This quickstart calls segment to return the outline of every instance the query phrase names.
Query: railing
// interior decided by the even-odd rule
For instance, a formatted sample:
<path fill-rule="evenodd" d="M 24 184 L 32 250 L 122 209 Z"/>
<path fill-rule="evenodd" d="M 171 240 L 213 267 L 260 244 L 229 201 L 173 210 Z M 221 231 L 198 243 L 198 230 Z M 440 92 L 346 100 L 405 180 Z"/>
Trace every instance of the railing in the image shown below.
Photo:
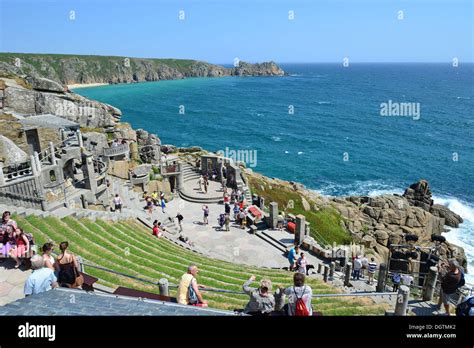
<path fill-rule="evenodd" d="M 128 154 L 130 151 L 128 142 L 124 144 L 122 144 L 103 149 L 103 155 L 107 157 L 111 157 Z"/>

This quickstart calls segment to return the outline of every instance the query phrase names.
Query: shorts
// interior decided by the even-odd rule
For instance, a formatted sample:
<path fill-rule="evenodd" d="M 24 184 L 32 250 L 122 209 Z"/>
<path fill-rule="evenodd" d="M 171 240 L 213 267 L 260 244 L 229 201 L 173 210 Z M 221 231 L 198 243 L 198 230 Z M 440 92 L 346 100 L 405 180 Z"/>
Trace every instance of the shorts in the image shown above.
<path fill-rule="evenodd" d="M 12 256 L 18 258 L 25 257 L 26 250 L 26 246 L 24 245 L 17 245 L 16 248 L 12 249 Z"/>
<path fill-rule="evenodd" d="M 449 305 L 451 301 L 452 303 L 454 299 L 455 300 L 456 293 L 446 294 L 441 288 L 441 293 L 442 301 L 444 305 Z"/>
<path fill-rule="evenodd" d="M 122 205 L 120 204 L 116 204 L 115 206 L 115 210 L 121 210 L 122 209 Z"/>

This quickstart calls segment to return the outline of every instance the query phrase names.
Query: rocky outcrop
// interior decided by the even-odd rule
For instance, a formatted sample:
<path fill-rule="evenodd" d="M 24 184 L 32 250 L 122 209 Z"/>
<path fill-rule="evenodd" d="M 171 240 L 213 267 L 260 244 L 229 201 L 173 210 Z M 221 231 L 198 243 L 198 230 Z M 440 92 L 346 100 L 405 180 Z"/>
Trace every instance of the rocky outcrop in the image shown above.
<path fill-rule="evenodd" d="M 7 83 L 4 93 L 4 98 L 5 112 L 10 113 L 31 115 L 40 114 L 53 114 L 78 123 L 81 127 L 94 128 L 100 128 L 113 127 L 120 119 L 121 113 L 118 109 L 107 104 L 94 101 L 73 93 L 65 92 L 63 87 L 56 82 L 45 79 L 27 77 L 26 80 L 30 83 L 32 88 L 26 88 L 17 84 L 14 85 Z"/>
<path fill-rule="evenodd" d="M 109 84 L 181 79 L 188 77 L 252 76 L 284 76 L 284 71 L 274 62 L 267 62 L 259 64 L 251 64 L 240 61 L 237 67 L 227 68 L 201 61 L 189 60 L 163 59 L 150 59 L 119 57 L 95 56 L 65 55 L 19 54 L 6 54 L 0 54 L 0 73 L 30 76 L 36 89 L 41 90 L 46 87 L 49 92 L 53 87 L 49 81 L 53 80 L 63 84 L 111 83 Z M 59 87 L 54 85 L 56 92 L 60 92 Z"/>
<path fill-rule="evenodd" d="M 463 221 L 462 217 L 457 214 L 453 212 L 448 208 L 442 205 L 434 204 L 429 184 L 426 180 L 421 180 L 411 185 L 405 191 L 404 196 L 411 205 L 415 206 L 420 207 L 424 210 L 430 212 L 433 216 L 445 219 L 444 220 L 444 224 L 448 226 L 457 228 Z"/>
<path fill-rule="evenodd" d="M 10 139 L 0 134 L 0 160 L 2 160 L 6 166 L 11 165 L 17 163 L 24 162 L 28 160 L 27 154 L 22 150 Z"/>
<path fill-rule="evenodd" d="M 160 160 L 161 152 L 161 140 L 157 136 L 146 131 L 142 129 L 138 129 L 136 132 L 138 147 L 139 155 L 141 160 L 145 163 L 156 163 Z"/>

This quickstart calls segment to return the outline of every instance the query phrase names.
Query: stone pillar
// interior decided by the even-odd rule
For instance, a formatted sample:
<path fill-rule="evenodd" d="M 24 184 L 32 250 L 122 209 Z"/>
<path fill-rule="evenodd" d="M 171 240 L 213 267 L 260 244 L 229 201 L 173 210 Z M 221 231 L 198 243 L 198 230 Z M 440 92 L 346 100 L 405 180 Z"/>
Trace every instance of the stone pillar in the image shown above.
<path fill-rule="evenodd" d="M 52 165 L 56 165 L 57 163 L 57 159 L 56 161 L 54 146 L 52 142 L 49 142 L 49 147 L 51 155 L 51 161 Z"/>
<path fill-rule="evenodd" d="M 265 201 L 264 197 L 260 196 L 259 199 L 259 208 L 263 211 L 264 211 L 265 205 Z M 278 207 L 277 210 L 278 212 Z"/>
<path fill-rule="evenodd" d="M 163 296 L 169 296 L 169 284 L 167 279 L 165 278 L 161 278 L 163 279 L 160 279 L 158 284 L 159 286 L 159 294 Z"/>
<path fill-rule="evenodd" d="M 295 245 L 301 245 L 304 239 L 305 235 L 306 224 L 305 221 L 305 216 L 300 214 L 296 216 L 296 220 L 295 237 Z"/>
<path fill-rule="evenodd" d="M 278 203 L 276 202 L 271 202 L 270 205 L 270 228 L 276 229 L 275 228 L 277 227 L 278 217 Z"/>
<path fill-rule="evenodd" d="M 176 178 L 176 190 L 178 191 L 182 189 L 183 187 L 183 180 L 182 163 L 180 162 L 179 161 L 177 169 L 179 173 Z"/>
<path fill-rule="evenodd" d="M 64 141 L 65 139 L 65 133 L 64 129 L 61 128 L 60 131 L 60 137 L 61 141 Z"/>
<path fill-rule="evenodd" d="M 274 294 L 275 304 L 275 311 L 282 311 L 285 304 L 285 296 L 282 290 L 283 289 L 277 288 Z"/>
<path fill-rule="evenodd" d="M 94 195 L 97 193 L 97 183 L 96 176 L 94 168 L 93 157 L 91 156 L 85 156 L 85 163 L 83 167 L 84 176 L 87 178 L 85 182 L 85 188 L 91 190 Z"/>
<path fill-rule="evenodd" d="M 0 186 L 3 186 L 5 184 L 5 180 L 3 170 L 3 165 L 4 164 L 0 163 Z"/>
<path fill-rule="evenodd" d="M 138 145 L 136 142 L 132 142 L 131 144 L 130 142 L 130 149 L 131 159 L 135 161 L 137 161 L 139 160 L 139 156 Z"/>
<path fill-rule="evenodd" d="M 328 280 L 329 271 L 329 267 L 326 265 L 324 265 L 324 271 L 323 278 L 324 282 L 327 282 Z"/>
<path fill-rule="evenodd" d="M 332 281 L 334 277 L 335 267 L 335 262 L 333 262 L 335 261 L 331 262 L 330 266 L 330 270 L 329 277 Z"/>
<path fill-rule="evenodd" d="M 84 267 L 83 263 L 84 261 L 82 257 L 81 256 L 77 256 L 76 259 L 79 266 L 79 270 L 80 272 L 84 272 Z"/>
<path fill-rule="evenodd" d="M 306 221 L 305 224 L 305 236 L 310 236 L 310 222 Z"/>
<path fill-rule="evenodd" d="M 80 130 L 77 130 L 77 138 L 79 145 L 79 147 L 82 147 L 80 148 L 84 147 L 82 136 L 82 134 Z"/>
<path fill-rule="evenodd" d="M 350 281 L 352 270 L 352 265 L 351 263 L 347 263 L 345 266 L 345 273 L 344 282 L 344 286 L 348 286 L 350 285 Z"/>
<path fill-rule="evenodd" d="M 34 160 L 35 164 L 38 174 L 41 173 L 41 163 L 39 157 L 39 155 L 35 150 L 34 155 Z"/>
<path fill-rule="evenodd" d="M 378 278 L 376 287 L 376 291 L 379 292 L 384 292 L 385 290 L 385 283 L 387 272 L 387 267 L 385 263 L 381 263 L 379 269 Z"/>
<path fill-rule="evenodd" d="M 322 271 L 322 264 L 320 263 L 318 263 L 317 273 L 319 273 L 319 275 Z"/>
<path fill-rule="evenodd" d="M 88 202 L 84 194 L 81 194 L 81 201 L 83 209 L 88 209 Z"/>
<path fill-rule="evenodd" d="M 433 266 L 429 269 L 428 275 L 426 277 L 425 282 L 423 288 L 422 295 L 423 301 L 431 301 L 433 297 L 436 285 L 436 284 L 438 273 L 437 267 Z"/>
<path fill-rule="evenodd" d="M 397 316 L 406 316 L 407 312 L 408 303 L 410 290 L 408 286 L 404 285 L 401 285 L 398 291 L 395 309 L 394 315 Z"/>

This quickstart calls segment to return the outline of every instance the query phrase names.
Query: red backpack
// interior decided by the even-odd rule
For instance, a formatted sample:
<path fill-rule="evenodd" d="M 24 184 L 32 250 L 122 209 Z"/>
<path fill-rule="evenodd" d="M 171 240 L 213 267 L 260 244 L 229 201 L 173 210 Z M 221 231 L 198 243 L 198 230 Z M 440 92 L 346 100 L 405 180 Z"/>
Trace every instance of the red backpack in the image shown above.
<path fill-rule="evenodd" d="M 309 316 L 309 311 L 302 297 L 305 292 L 306 286 L 303 290 L 301 297 L 299 299 L 294 288 L 294 291 L 296 299 L 295 316 Z"/>

